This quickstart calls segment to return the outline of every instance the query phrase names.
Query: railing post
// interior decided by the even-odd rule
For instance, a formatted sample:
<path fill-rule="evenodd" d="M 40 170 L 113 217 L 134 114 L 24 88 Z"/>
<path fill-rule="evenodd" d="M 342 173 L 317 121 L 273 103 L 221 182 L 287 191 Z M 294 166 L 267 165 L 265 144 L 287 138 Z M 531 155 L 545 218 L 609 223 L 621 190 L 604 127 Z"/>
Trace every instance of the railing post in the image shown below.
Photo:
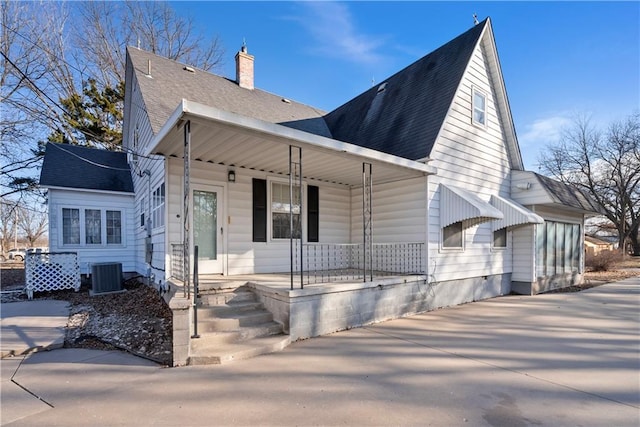
<path fill-rule="evenodd" d="M 184 126 L 184 178 L 183 213 L 183 274 L 184 272 L 183 283 L 184 288 L 183 291 L 185 298 L 190 298 L 190 279 L 189 274 L 190 252 L 190 227 L 189 210 L 190 188 L 190 161 L 191 151 L 190 142 L 191 138 L 190 125 L 190 121 L 187 121 Z"/>
<path fill-rule="evenodd" d="M 194 290 L 193 297 L 193 315 L 194 329 L 194 333 L 190 338 L 200 338 L 200 335 L 198 333 L 198 315 L 197 317 L 198 309 L 197 300 L 199 292 L 198 264 L 198 248 L 197 244 L 194 248 L 194 256 L 193 279 Z"/>

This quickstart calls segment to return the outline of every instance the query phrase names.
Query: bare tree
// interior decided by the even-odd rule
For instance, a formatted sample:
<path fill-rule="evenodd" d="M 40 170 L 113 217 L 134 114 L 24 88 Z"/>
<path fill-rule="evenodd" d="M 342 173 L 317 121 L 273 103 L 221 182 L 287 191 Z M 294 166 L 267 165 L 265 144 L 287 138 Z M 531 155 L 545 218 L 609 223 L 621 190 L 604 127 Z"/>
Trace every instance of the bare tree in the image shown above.
<path fill-rule="evenodd" d="M 576 186 L 587 192 L 603 207 L 605 216 L 616 227 L 620 248 L 626 248 L 628 243 L 635 255 L 640 255 L 640 114 L 636 113 L 625 119 L 611 123 L 608 129 L 603 132 L 592 126 L 589 119 L 585 117 L 575 118 L 573 125 L 564 131 L 560 140 L 557 144 L 549 146 L 547 151 L 540 156 L 539 162 L 543 172 L 559 180 Z"/>
<path fill-rule="evenodd" d="M 208 39 L 195 29 L 191 18 L 178 15 L 166 2 L 21 2 L 0 0 L 0 64 L 0 196 L 21 195 L 38 189 L 36 176 L 41 160 L 43 143 L 49 140 L 79 144 L 96 145 L 111 149 L 119 147 L 123 102 L 120 88 L 124 79 L 125 47 L 131 44 L 209 71 L 220 63 L 223 52 L 216 36 Z M 89 133 L 86 126 L 78 128 L 76 117 L 84 115 L 88 109 L 91 116 L 89 121 L 106 117 L 101 135 L 109 135 L 108 144 L 94 144 L 95 132 Z M 107 115 L 93 108 L 97 97 L 108 97 L 116 103 L 116 113 Z"/>
<path fill-rule="evenodd" d="M 124 80 L 125 52 L 127 46 L 136 46 L 168 58 L 180 61 L 205 70 L 211 70 L 221 64 L 224 52 L 217 36 L 207 39 L 203 34 L 196 31 L 192 18 L 178 15 L 166 2 L 144 2 L 128 1 L 126 2 L 85 2 L 81 4 L 81 10 L 85 23 L 83 30 L 75 35 L 80 56 L 92 58 L 91 66 L 94 74 L 103 85 L 114 86 Z"/>
<path fill-rule="evenodd" d="M 17 205 L 13 202 L 4 199 L 0 199 L 0 254 L 5 254 L 8 250 L 14 246 L 14 242 L 18 239 L 16 233 L 17 223 L 16 219 L 18 214 Z"/>
<path fill-rule="evenodd" d="M 27 242 L 29 247 L 35 246 L 36 241 L 46 233 L 47 229 L 47 213 L 29 209 L 20 206 L 18 217 L 18 226 Z"/>
<path fill-rule="evenodd" d="M 47 14 L 42 13 L 44 4 L 32 2 L 1 1 L 0 6 L 0 18 L 2 37 L 0 41 L 0 144 L 0 186 L 8 188 L 0 192 L 3 196 L 16 192 L 33 189 L 35 181 L 23 178 L 27 175 L 33 175 L 37 170 L 38 163 L 37 148 L 38 138 L 50 129 L 62 126 L 61 110 L 56 103 L 55 93 L 69 93 L 70 85 L 60 86 L 58 75 L 63 64 L 59 59 L 60 42 L 66 15 L 64 9 L 56 3 L 47 4 Z"/>

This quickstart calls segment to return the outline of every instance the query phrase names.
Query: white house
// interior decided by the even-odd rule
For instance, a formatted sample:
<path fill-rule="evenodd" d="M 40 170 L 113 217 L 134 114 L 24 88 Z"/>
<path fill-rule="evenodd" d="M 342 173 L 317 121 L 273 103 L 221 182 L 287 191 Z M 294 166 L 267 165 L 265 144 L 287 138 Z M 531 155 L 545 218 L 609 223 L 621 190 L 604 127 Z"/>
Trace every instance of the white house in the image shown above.
<path fill-rule="evenodd" d="M 91 274 L 91 264 L 102 262 L 121 263 L 124 272 L 135 272 L 137 267 L 134 262 L 136 251 L 136 242 L 134 238 L 134 202 L 135 198 L 129 164 L 125 153 L 111 152 L 70 145 L 48 143 L 41 173 L 40 185 L 48 190 L 49 252 L 76 252 L 81 274 Z"/>
<path fill-rule="evenodd" d="M 422 311 L 516 292 L 532 294 L 582 281 L 584 216 L 598 208 L 578 190 L 524 170 L 489 18 L 330 113 L 254 88 L 254 59 L 244 46 L 236 56 L 236 80 L 227 79 L 135 48 L 127 49 L 124 143 L 131 164 L 135 199 L 135 220 L 129 238 L 135 242 L 134 269 L 170 291 L 174 320 L 174 364 L 193 362 L 204 352 L 187 339 L 194 331 L 191 282 L 195 245 L 199 250 L 198 263 L 200 281 L 224 304 L 238 287 L 247 288 L 265 305 L 290 341 Z"/>

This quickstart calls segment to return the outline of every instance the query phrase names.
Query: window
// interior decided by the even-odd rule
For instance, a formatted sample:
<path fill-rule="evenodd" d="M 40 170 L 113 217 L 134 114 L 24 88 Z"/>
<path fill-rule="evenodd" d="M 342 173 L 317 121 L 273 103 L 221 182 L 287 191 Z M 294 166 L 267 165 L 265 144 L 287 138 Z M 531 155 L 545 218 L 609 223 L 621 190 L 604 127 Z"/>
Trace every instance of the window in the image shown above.
<path fill-rule="evenodd" d="M 123 214 L 121 210 L 86 209 L 71 208 L 62 208 L 62 244 L 78 246 L 119 245 L 123 245 Z"/>
<path fill-rule="evenodd" d="M 463 248 L 463 231 L 462 222 L 457 222 L 448 226 L 447 226 L 442 229 L 442 248 L 454 248 L 459 249 Z"/>
<path fill-rule="evenodd" d="M 580 268 L 581 240 L 581 232 L 580 225 L 548 221 L 544 223 L 536 226 L 536 277 L 552 276 L 557 274 L 577 272 Z"/>
<path fill-rule="evenodd" d="M 472 91 L 472 122 L 477 125 L 486 126 L 486 96 L 474 88 Z"/>
<path fill-rule="evenodd" d="M 107 244 L 122 244 L 122 232 L 121 211 L 112 211 L 106 210 L 106 224 Z"/>
<path fill-rule="evenodd" d="M 151 213 L 152 227 L 156 228 L 164 226 L 165 192 L 165 184 L 163 183 L 154 190 L 152 197 L 152 206 Z"/>
<path fill-rule="evenodd" d="M 101 211 L 93 209 L 85 209 L 85 244 L 101 244 Z"/>
<path fill-rule="evenodd" d="M 268 207 L 271 202 L 271 211 L 272 239 L 285 239 L 290 237 L 289 213 L 292 207 L 289 201 L 289 183 L 271 182 L 271 200 L 267 195 L 267 180 L 253 178 L 252 183 L 252 210 L 253 214 L 252 223 L 252 236 L 253 242 L 267 242 L 269 216 Z M 308 185 L 306 190 L 307 196 L 307 203 L 306 207 L 307 215 L 306 221 L 308 242 L 319 242 L 319 222 L 320 217 L 319 190 L 317 186 Z M 293 205 L 295 238 L 301 238 L 301 206 L 298 200 Z M 294 189 L 294 200 L 300 197 L 298 185 Z"/>
<path fill-rule="evenodd" d="M 294 233 L 293 237 L 297 239 L 301 237 L 301 228 L 300 219 L 301 217 L 300 186 L 293 186 L 293 203 L 290 203 L 290 188 L 288 184 L 276 182 L 271 182 L 271 206 L 272 228 L 272 239 L 286 239 L 290 238 L 290 213 L 293 213 L 293 227 Z"/>
<path fill-rule="evenodd" d="M 506 248 L 507 246 L 507 228 L 502 228 L 493 232 L 493 247 L 496 248 Z"/>
<path fill-rule="evenodd" d="M 144 197 L 142 197 L 140 203 L 139 208 L 140 206 L 140 225 L 141 227 L 145 225 L 145 206 L 146 206 Z"/>
<path fill-rule="evenodd" d="M 63 224 L 63 245 L 74 245 L 80 244 L 80 210 L 78 209 L 62 208 Z"/>

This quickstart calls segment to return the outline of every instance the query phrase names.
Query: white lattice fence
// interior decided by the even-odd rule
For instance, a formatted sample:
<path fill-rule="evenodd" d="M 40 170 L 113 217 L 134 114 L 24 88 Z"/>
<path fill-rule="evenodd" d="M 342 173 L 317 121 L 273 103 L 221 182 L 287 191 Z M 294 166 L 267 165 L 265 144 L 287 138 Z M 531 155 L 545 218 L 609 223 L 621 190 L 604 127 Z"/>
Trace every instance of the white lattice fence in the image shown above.
<path fill-rule="evenodd" d="M 69 289 L 79 290 L 81 285 L 80 276 L 80 271 L 76 252 L 60 252 L 58 253 L 47 253 L 27 254 L 25 262 L 26 264 L 26 290 L 29 299 L 33 299 L 33 293 L 56 290 Z"/>

